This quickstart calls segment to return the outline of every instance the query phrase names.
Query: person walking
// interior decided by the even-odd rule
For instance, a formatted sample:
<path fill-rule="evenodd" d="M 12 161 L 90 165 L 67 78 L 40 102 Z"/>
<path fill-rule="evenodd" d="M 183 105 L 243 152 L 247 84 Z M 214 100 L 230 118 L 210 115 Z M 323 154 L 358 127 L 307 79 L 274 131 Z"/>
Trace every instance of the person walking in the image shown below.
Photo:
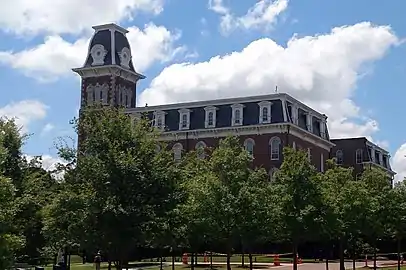
<path fill-rule="evenodd" d="M 94 263 L 95 263 L 96 270 L 100 270 L 101 268 L 101 258 L 100 251 L 98 251 L 94 259 Z"/>

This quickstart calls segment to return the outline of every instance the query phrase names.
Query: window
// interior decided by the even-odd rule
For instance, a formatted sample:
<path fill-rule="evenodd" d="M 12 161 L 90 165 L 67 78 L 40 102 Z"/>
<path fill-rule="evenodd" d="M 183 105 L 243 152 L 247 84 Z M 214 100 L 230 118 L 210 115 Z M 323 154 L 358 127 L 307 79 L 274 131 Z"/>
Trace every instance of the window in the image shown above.
<path fill-rule="evenodd" d="M 357 149 L 356 152 L 356 163 L 359 164 L 363 162 L 363 153 L 362 149 Z"/>
<path fill-rule="evenodd" d="M 205 151 L 206 145 L 203 141 L 199 141 L 196 145 L 195 148 L 197 155 L 198 158 L 203 159 L 205 158 Z"/>
<path fill-rule="evenodd" d="M 245 150 L 249 153 L 249 154 L 252 158 L 254 154 L 254 150 L 255 142 L 253 139 L 249 138 L 245 140 L 244 143 Z"/>
<path fill-rule="evenodd" d="M 342 150 L 338 150 L 336 153 L 336 163 L 339 164 L 343 164 L 343 154 Z"/>
<path fill-rule="evenodd" d="M 275 179 L 276 174 L 278 170 L 278 169 L 274 167 L 270 169 L 269 174 L 269 178 L 270 182 L 273 182 Z"/>
<path fill-rule="evenodd" d="M 243 124 L 243 107 L 245 107 L 241 104 L 234 104 L 230 107 L 232 107 L 232 126 L 238 126 Z"/>
<path fill-rule="evenodd" d="M 296 149 L 296 144 L 294 140 L 293 142 L 292 147 L 295 151 Z"/>
<path fill-rule="evenodd" d="M 86 89 L 87 95 L 87 105 L 92 105 L 94 102 L 94 87 L 93 85 L 89 85 Z"/>
<path fill-rule="evenodd" d="M 182 151 L 183 147 L 182 144 L 178 143 L 176 143 L 172 148 L 175 162 L 176 161 L 180 161 L 180 160 L 182 156 Z"/>
<path fill-rule="evenodd" d="M 281 141 L 279 137 L 272 137 L 269 143 L 270 147 L 270 150 L 271 160 L 279 160 L 280 156 L 280 151 Z"/>
<path fill-rule="evenodd" d="M 262 101 L 258 103 L 259 107 L 259 122 L 260 124 L 271 123 L 271 107 L 272 103 L 268 101 Z"/>
<path fill-rule="evenodd" d="M 187 115 L 186 114 L 182 114 L 182 123 L 181 121 L 182 128 L 186 128 L 187 126 Z"/>
<path fill-rule="evenodd" d="M 311 148 L 308 148 L 307 150 L 308 160 L 310 163 L 312 158 L 311 153 Z"/>
<path fill-rule="evenodd" d="M 264 123 L 268 122 L 268 108 L 266 107 L 265 106 L 262 110 L 262 122 Z"/>
<path fill-rule="evenodd" d="M 190 110 L 188 109 L 181 109 L 177 112 L 179 112 L 179 117 L 180 115 L 179 122 L 179 130 L 182 130 L 189 129 L 190 125 Z"/>
<path fill-rule="evenodd" d="M 155 112 L 154 113 L 154 126 L 159 129 L 162 130 L 164 130 L 165 126 L 165 112 L 161 111 L 157 111 Z"/>
<path fill-rule="evenodd" d="M 216 112 L 217 108 L 212 106 L 209 106 L 204 108 L 205 112 L 205 128 L 214 128 L 216 125 Z"/>
<path fill-rule="evenodd" d="M 237 109 L 235 112 L 235 116 L 234 123 L 237 124 L 241 124 L 241 113 L 240 109 Z"/>
<path fill-rule="evenodd" d="M 209 126 L 213 126 L 213 115 L 214 113 L 213 112 L 209 112 L 208 115 L 208 124 Z"/>

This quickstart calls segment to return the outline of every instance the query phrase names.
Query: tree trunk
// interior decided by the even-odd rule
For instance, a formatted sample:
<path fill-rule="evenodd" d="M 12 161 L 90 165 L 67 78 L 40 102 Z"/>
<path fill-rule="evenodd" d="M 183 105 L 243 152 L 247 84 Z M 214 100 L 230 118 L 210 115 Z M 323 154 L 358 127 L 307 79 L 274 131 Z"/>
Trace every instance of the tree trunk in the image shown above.
<path fill-rule="evenodd" d="M 353 270 L 357 269 L 356 268 L 356 262 L 355 255 L 353 255 Z"/>
<path fill-rule="evenodd" d="M 175 255 L 173 251 L 172 254 L 172 270 L 175 270 Z"/>
<path fill-rule="evenodd" d="M 198 263 L 198 253 L 196 253 L 195 256 L 195 264 L 197 267 Z"/>
<path fill-rule="evenodd" d="M 253 265 L 252 254 L 253 253 L 249 252 L 249 266 L 250 270 L 253 270 Z"/>
<path fill-rule="evenodd" d="M 293 270 L 298 270 L 297 259 L 297 245 L 296 241 L 293 241 Z"/>
<path fill-rule="evenodd" d="M 163 258 L 161 253 L 160 260 L 160 270 L 163 270 Z"/>
<path fill-rule="evenodd" d="M 195 253 L 191 253 L 191 270 L 194 270 L 195 269 L 194 254 Z"/>
<path fill-rule="evenodd" d="M 374 244 L 374 252 L 373 256 L 374 256 L 373 260 L 374 260 L 373 264 L 374 266 L 373 265 L 374 268 L 372 269 L 377 270 L 377 257 L 376 244 Z"/>
<path fill-rule="evenodd" d="M 398 237 L 397 240 L 397 251 L 398 261 L 397 265 L 398 263 L 397 269 L 400 270 L 401 268 L 401 237 Z"/>
<path fill-rule="evenodd" d="M 230 251 L 227 251 L 227 270 L 231 270 L 231 256 Z"/>
<path fill-rule="evenodd" d="M 328 270 L 329 270 L 329 253 L 330 251 L 328 246 L 326 246 L 325 253 L 325 269 Z"/>
<path fill-rule="evenodd" d="M 241 261 L 243 269 L 245 266 L 245 257 L 244 250 L 242 250 L 242 254 L 241 259 L 243 261 Z"/>
<path fill-rule="evenodd" d="M 339 249 L 340 265 L 340 270 L 345 270 L 344 259 L 344 238 L 342 237 L 340 237 L 339 242 Z"/>
<path fill-rule="evenodd" d="M 108 261 L 108 270 L 111 270 L 111 265 L 112 263 L 110 259 Z"/>
<path fill-rule="evenodd" d="M 213 266 L 213 254 L 214 253 L 210 252 L 210 267 L 212 270 Z"/>

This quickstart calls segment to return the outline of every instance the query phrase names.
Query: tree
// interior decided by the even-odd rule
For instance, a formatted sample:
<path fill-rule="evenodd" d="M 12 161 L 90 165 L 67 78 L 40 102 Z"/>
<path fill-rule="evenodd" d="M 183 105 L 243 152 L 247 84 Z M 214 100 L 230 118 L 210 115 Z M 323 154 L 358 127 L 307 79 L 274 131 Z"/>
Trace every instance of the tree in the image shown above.
<path fill-rule="evenodd" d="M 368 196 L 370 200 L 369 206 L 364 213 L 369 220 L 364 228 L 364 232 L 366 236 L 371 243 L 374 251 L 374 269 L 376 269 L 376 259 L 377 247 L 376 242 L 387 234 L 390 228 L 387 222 L 387 218 L 390 214 L 390 198 L 389 193 L 391 189 L 391 182 L 388 174 L 384 171 L 378 168 L 371 167 L 365 169 L 360 178 L 360 179 L 365 185 L 369 195 Z"/>
<path fill-rule="evenodd" d="M 394 187 L 390 192 L 390 202 L 388 205 L 389 209 L 387 219 L 387 223 L 390 227 L 389 228 L 389 235 L 396 239 L 397 245 L 398 265 L 398 269 L 400 270 L 401 264 L 401 243 L 404 238 L 406 234 L 406 184 L 403 180 L 402 182 L 397 183 Z"/>
<path fill-rule="evenodd" d="M 283 161 L 274 183 L 276 189 L 281 196 L 279 201 L 285 228 L 284 229 L 290 240 L 293 246 L 293 254 L 294 258 L 293 269 L 297 270 L 297 263 L 296 256 L 299 243 L 316 238 L 322 225 L 322 214 L 323 210 L 321 196 L 321 192 L 316 169 L 310 163 L 307 154 L 303 151 L 299 151 L 286 147 L 283 151 Z"/>
<path fill-rule="evenodd" d="M 148 121 L 144 118 L 134 123 L 120 108 L 94 108 L 83 110 L 79 118 L 74 121 L 74 126 L 79 136 L 79 151 L 75 157 L 73 148 L 61 148 L 60 152 L 76 160 L 76 168 L 72 170 L 72 174 L 70 180 L 70 190 L 66 197 L 73 197 L 73 201 L 78 201 L 83 207 L 80 216 L 83 229 L 76 232 L 76 236 L 72 236 L 75 240 L 80 238 L 85 230 L 85 237 L 80 241 L 81 245 L 100 249 L 107 255 L 109 259 L 114 261 L 117 269 L 121 269 L 135 246 L 147 243 L 146 235 L 151 235 L 151 231 L 157 229 L 156 222 L 175 206 L 173 202 L 176 186 L 176 180 L 170 170 L 174 165 L 173 157 L 167 153 L 156 154 L 156 134 Z M 55 213 L 48 216 L 54 218 L 58 217 Z M 68 213 L 76 215 L 76 213 L 66 209 Z M 56 221 L 48 224 L 57 224 Z M 76 193 L 77 197 L 70 195 Z"/>
<path fill-rule="evenodd" d="M 359 241 L 360 233 L 365 223 L 365 215 L 361 214 L 368 208 L 368 193 L 365 184 L 361 182 L 357 182 L 353 180 L 353 168 L 345 168 L 336 165 L 334 160 L 328 160 L 328 169 L 325 173 L 320 175 L 322 187 L 323 201 L 327 207 L 327 215 L 325 215 L 326 224 L 324 234 L 328 240 L 339 240 L 340 269 L 344 269 L 344 250 L 347 240 L 351 240 L 353 247 L 353 256 Z M 326 267 L 328 267 L 328 260 L 326 260 Z"/>

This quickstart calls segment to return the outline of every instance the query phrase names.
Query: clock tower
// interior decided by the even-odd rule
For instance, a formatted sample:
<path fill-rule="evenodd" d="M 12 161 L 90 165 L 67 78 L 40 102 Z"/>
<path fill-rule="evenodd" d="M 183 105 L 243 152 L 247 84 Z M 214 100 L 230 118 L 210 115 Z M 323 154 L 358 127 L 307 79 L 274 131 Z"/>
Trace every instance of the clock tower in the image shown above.
<path fill-rule="evenodd" d="M 81 108 L 87 105 L 91 105 L 95 103 L 112 106 L 122 106 L 126 108 L 134 108 L 136 105 L 136 87 L 138 80 L 146 78 L 145 76 L 136 72 L 133 65 L 130 45 L 126 36 L 127 30 L 115 24 L 111 23 L 102 25 L 94 26 L 94 33 L 90 41 L 84 66 L 72 70 L 81 76 Z"/>

